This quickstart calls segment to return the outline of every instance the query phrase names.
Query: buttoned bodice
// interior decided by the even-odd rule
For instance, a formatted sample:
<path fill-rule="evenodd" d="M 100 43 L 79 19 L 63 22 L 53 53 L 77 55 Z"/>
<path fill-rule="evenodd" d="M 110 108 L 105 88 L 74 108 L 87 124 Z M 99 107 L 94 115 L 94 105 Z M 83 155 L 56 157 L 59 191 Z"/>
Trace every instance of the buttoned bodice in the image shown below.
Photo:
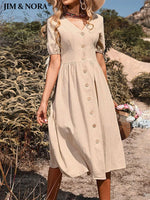
<path fill-rule="evenodd" d="M 100 40 L 104 47 L 105 48 L 104 30 L 103 23 L 103 17 L 98 14 L 94 14 L 93 19 L 89 22 L 94 25 L 92 30 L 91 27 L 93 26 L 89 24 L 86 24 L 82 30 L 80 29 L 75 25 L 71 22 L 67 18 L 63 16 L 60 20 L 61 24 L 58 28 L 61 38 L 61 48 L 57 45 L 55 40 L 52 40 L 52 36 L 55 37 L 55 36 L 51 34 L 55 34 L 52 31 L 52 27 L 50 27 L 49 22 L 50 19 L 48 19 L 48 23 L 49 27 L 48 33 L 51 37 L 48 38 L 47 47 L 50 55 L 56 53 L 61 53 L 61 63 L 75 62 L 79 61 L 83 61 L 87 59 L 96 59 L 96 55 L 95 52 L 98 52 L 103 53 L 103 52 L 102 48 L 98 45 L 98 40 Z"/>
<path fill-rule="evenodd" d="M 82 31 L 81 30 L 75 26 L 72 22 L 70 22 L 67 18 L 63 17 L 61 20 L 62 26 L 59 27 L 59 31 L 61 35 L 61 47 L 62 45 L 61 52 L 61 59 L 62 63 L 77 61 L 93 58 L 95 57 L 96 60 L 96 53 L 95 55 L 97 41 L 99 37 L 99 33 L 98 24 L 93 20 L 94 24 L 97 28 L 97 30 L 94 26 L 93 30 L 90 30 L 88 27 L 90 26 L 86 24 Z M 73 28 L 70 31 L 69 27 Z"/>

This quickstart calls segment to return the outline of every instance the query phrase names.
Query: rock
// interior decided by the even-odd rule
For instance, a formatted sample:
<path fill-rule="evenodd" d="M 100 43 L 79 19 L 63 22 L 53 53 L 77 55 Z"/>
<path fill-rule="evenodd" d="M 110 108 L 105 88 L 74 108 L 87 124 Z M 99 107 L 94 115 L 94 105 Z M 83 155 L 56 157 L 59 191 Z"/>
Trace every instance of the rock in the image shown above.
<path fill-rule="evenodd" d="M 136 23 L 142 25 L 145 31 L 149 34 L 150 34 L 150 0 L 146 0 L 144 3 L 144 6 L 140 8 L 140 11 L 135 12 L 127 17 L 127 19 L 133 22 L 134 23 Z"/>

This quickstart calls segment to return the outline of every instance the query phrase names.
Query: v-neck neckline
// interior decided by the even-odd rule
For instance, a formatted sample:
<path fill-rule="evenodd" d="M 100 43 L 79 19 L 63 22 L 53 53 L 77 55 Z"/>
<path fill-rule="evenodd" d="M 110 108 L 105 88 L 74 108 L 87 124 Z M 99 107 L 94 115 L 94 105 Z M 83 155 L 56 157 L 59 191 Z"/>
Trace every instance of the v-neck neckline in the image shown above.
<path fill-rule="evenodd" d="M 82 31 L 80 32 L 84 31 L 84 30 L 87 26 L 87 22 L 84 26 L 83 29 L 78 28 L 78 27 L 69 20 L 64 16 L 63 17 L 67 22 L 68 20 L 68 24 L 69 23 L 79 31 Z"/>

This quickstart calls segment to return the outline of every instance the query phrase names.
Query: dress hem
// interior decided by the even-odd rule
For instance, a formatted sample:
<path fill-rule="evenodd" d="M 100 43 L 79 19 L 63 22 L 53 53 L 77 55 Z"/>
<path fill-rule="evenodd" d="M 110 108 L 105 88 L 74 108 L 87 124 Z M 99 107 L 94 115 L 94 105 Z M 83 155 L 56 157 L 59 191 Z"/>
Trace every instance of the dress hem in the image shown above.
<path fill-rule="evenodd" d="M 49 166 L 52 168 L 59 168 L 62 174 L 63 174 L 70 178 L 74 178 L 84 175 L 85 173 L 89 176 L 90 175 L 92 179 L 106 180 L 106 176 L 102 177 L 97 177 L 91 174 L 92 173 L 88 170 L 84 170 L 80 173 L 77 175 L 69 175 L 62 170 L 59 166 L 57 167 L 53 167 Z M 125 169 L 126 167 L 126 165 L 123 165 L 125 166 L 115 168 L 111 168 L 110 170 L 105 171 L 105 173 L 110 172 L 117 170 Z"/>
<path fill-rule="evenodd" d="M 114 168 L 111 169 L 105 172 L 105 173 L 110 172 L 117 170 L 125 169 L 126 167 L 125 165 L 124 167 Z M 101 177 L 96 177 L 92 176 L 93 179 L 97 179 L 104 180 L 106 179 L 106 175 L 105 178 Z"/>

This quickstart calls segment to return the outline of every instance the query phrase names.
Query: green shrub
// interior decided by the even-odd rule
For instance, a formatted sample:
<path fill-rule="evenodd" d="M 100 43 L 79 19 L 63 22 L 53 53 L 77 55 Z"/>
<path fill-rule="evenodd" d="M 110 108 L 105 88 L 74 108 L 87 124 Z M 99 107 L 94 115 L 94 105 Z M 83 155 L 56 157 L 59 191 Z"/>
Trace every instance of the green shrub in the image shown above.
<path fill-rule="evenodd" d="M 136 76 L 133 80 L 132 78 L 131 82 L 133 86 L 133 88 L 131 90 L 132 93 L 134 97 L 135 97 L 143 101 L 147 101 L 148 100 L 150 104 L 150 73 L 142 72 L 144 73 L 142 73 L 138 76 Z"/>
<path fill-rule="evenodd" d="M 38 22 L 34 21 L 36 22 L 26 23 L 26 24 L 22 22 L 17 22 L 1 24 L 0 29 L 0 35 L 1 39 L 3 39 L 2 45 L 5 46 L 14 46 L 19 43 L 29 44 L 28 43 L 29 40 L 31 43 L 31 38 L 34 39 L 34 40 L 39 38 L 40 34 L 40 30 L 41 26 L 40 22 Z"/>
<path fill-rule="evenodd" d="M 109 87 L 112 95 L 112 98 L 119 104 L 129 103 L 131 98 L 131 95 L 128 84 L 126 83 L 128 82 L 126 77 L 127 75 L 123 73 L 123 69 L 124 67 L 120 62 L 113 60 L 115 61 L 110 61 L 108 57 L 108 60 L 106 64 L 107 70 L 107 74 Z"/>
<path fill-rule="evenodd" d="M 118 16 L 118 14 L 115 10 L 105 9 L 100 9 L 100 13 L 104 18 L 105 37 L 106 43 L 106 51 L 107 51 L 112 47 L 116 49 L 139 60 L 149 62 L 148 58 L 150 54 L 150 42 L 146 41 L 144 41 L 141 39 L 144 35 L 143 29 L 140 25 L 131 23 L 125 18 Z"/>

